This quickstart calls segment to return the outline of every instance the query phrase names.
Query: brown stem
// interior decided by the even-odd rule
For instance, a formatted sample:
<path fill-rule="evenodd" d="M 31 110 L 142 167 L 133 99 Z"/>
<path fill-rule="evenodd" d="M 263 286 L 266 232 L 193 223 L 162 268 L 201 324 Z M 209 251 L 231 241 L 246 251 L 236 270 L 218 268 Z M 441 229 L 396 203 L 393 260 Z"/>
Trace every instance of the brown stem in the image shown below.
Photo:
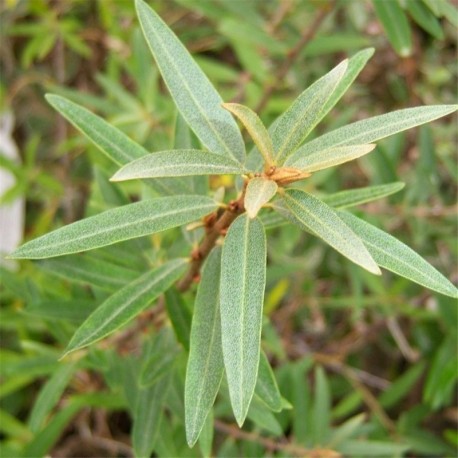
<path fill-rule="evenodd" d="M 322 8 L 321 8 L 311 25 L 302 35 L 300 40 L 298 42 L 288 53 L 286 58 L 283 62 L 275 76 L 273 81 L 266 86 L 264 90 L 263 95 L 255 110 L 258 114 L 265 107 L 271 96 L 274 90 L 284 78 L 300 53 L 303 49 L 314 37 L 322 23 L 332 9 L 332 4 Z"/>
<path fill-rule="evenodd" d="M 206 234 L 199 246 L 193 251 L 191 264 L 189 269 L 185 276 L 178 282 L 177 289 L 182 292 L 188 290 L 193 283 L 199 278 L 200 268 L 221 235 L 225 235 L 225 233 L 231 224 L 239 215 L 245 211 L 244 204 L 245 186 L 239 198 L 230 202 L 226 209 L 214 223 L 211 218 L 207 220 Z"/>
<path fill-rule="evenodd" d="M 264 437 L 263 437 L 256 433 L 244 431 L 234 425 L 228 424 L 219 420 L 215 420 L 215 428 L 220 431 L 236 439 L 245 440 L 258 443 L 260 444 L 270 451 L 281 450 L 293 456 L 301 456 L 306 457 L 310 456 L 310 450 L 294 444 L 282 442 L 279 442 L 278 439 L 274 440 Z"/>

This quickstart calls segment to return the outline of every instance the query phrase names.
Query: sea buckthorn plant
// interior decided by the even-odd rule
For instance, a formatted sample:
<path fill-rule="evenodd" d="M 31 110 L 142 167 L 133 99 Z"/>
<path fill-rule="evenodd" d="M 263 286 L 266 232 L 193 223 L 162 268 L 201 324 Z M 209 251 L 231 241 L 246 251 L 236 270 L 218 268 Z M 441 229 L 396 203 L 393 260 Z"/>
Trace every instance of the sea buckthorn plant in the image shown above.
<path fill-rule="evenodd" d="M 116 339 L 116 331 L 138 318 L 142 319 L 153 304 L 167 312 L 174 334 L 163 321 L 157 326 L 161 329 L 145 344 L 144 357 L 137 366 L 118 368 L 133 420 L 132 441 L 136 456 L 149 456 L 160 441 L 159 427 L 166 395 L 170 391 L 184 392 L 184 421 L 188 446 L 193 447 L 198 439 L 211 442 L 214 403 L 218 395 L 228 400 L 236 421 L 241 428 L 247 417 L 269 422 L 270 413 L 292 408 L 281 395 L 268 358 L 261 348 L 268 239 L 265 230 L 291 224 L 326 243 L 358 267 L 374 275 L 383 275 L 382 268 L 441 294 L 457 298 L 458 291 L 453 284 L 412 249 L 388 233 L 350 212 L 352 207 L 391 195 L 405 186 L 398 182 L 323 195 L 306 188 L 312 174 L 368 154 L 377 154 L 375 141 L 456 112 L 457 105 L 439 105 L 408 108 L 351 123 L 306 141 L 310 133 L 341 98 L 374 52 L 368 48 L 343 61 L 304 91 L 268 128 L 253 110 L 241 104 L 225 102 L 170 28 L 143 0 L 136 0 L 136 7 L 143 34 L 179 113 L 174 148 L 151 153 L 112 125 L 80 105 L 59 95 L 47 94 L 47 101 L 119 167 L 110 182 L 142 180 L 145 198 L 110 209 L 65 226 L 24 244 L 11 255 L 16 259 L 40 259 L 58 257 L 106 247 L 107 258 L 139 254 L 143 262 L 134 261 L 133 270 L 78 255 L 60 263 L 58 259 L 45 261 L 51 270 L 87 272 L 93 282 L 110 294 L 83 320 L 61 357 L 76 364 L 84 358 L 88 367 L 104 366 L 111 357 L 110 346 Z M 182 237 L 190 241 L 191 249 L 178 242 L 166 247 L 167 261 L 156 259 L 144 237 L 182 226 Z M 231 189 L 208 187 L 208 176 L 233 176 L 238 195 L 230 195 Z M 56 381 L 68 380 L 75 366 L 70 365 L 56 375 Z M 192 318 L 183 298 L 195 293 Z M 123 241 L 127 250 L 117 252 L 113 245 Z M 254 145 L 247 153 L 244 138 Z M 106 347 L 104 358 L 94 349 Z M 315 377 L 320 380 L 325 376 L 318 370 Z M 188 127 L 198 142 L 192 140 Z"/>

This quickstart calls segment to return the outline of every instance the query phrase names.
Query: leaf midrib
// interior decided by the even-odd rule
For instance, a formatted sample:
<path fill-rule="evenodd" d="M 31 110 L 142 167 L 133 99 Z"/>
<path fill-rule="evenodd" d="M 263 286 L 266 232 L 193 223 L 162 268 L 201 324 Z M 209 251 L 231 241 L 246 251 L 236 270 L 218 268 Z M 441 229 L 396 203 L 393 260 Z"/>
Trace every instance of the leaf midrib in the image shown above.
<path fill-rule="evenodd" d="M 178 77 L 187 91 L 189 96 L 200 113 L 205 120 L 208 126 L 212 131 L 224 147 L 227 153 L 232 157 L 238 162 L 237 158 L 234 156 L 226 143 L 221 137 L 219 133 L 209 121 L 203 110 L 201 106 L 196 99 L 191 91 L 186 79 L 182 78 L 181 74 L 163 43 L 159 35 L 154 32 L 154 27 L 149 16 L 150 15 L 144 15 L 140 18 L 149 22 L 150 31 L 153 33 L 156 38 L 157 42 L 160 46 L 165 54 L 169 62 L 169 66 L 173 67 Z M 154 51 L 148 40 L 147 40 L 150 48 L 154 55 L 155 55 Z M 156 59 L 157 64 L 161 67 L 164 66 Z M 164 79 L 165 83 L 169 87 L 168 81 Z"/>

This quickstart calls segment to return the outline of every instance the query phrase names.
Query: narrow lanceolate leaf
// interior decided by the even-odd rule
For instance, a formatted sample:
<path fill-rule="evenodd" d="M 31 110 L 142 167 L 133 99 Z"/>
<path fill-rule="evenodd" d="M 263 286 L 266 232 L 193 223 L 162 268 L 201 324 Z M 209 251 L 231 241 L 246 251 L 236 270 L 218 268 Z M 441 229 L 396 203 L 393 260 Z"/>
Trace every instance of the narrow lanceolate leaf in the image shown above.
<path fill-rule="evenodd" d="M 205 147 L 213 152 L 231 157 L 243 164 L 245 157 L 245 149 L 241 134 L 234 120 L 228 112 L 221 107 L 223 101 L 208 79 L 176 36 L 157 14 L 143 0 L 136 0 L 137 12 L 144 35 L 166 84 L 181 114 Z"/>
<path fill-rule="evenodd" d="M 262 316 L 266 269 L 266 246 L 265 233 L 262 224 L 257 218 L 251 219 L 245 214 L 238 217 L 230 227 L 223 246 L 221 274 L 220 296 L 222 339 L 224 362 L 232 407 L 237 423 L 241 426 L 245 420 L 255 387 L 258 373 Z"/>
<path fill-rule="evenodd" d="M 317 151 L 322 151 L 332 147 L 349 145 L 368 144 L 397 133 L 408 129 L 431 121 L 457 111 L 458 105 L 437 105 L 435 106 L 430 106 L 410 108 L 396 111 L 364 120 L 358 121 L 325 134 L 305 144 L 289 157 L 285 164 L 288 166 L 301 158 L 311 154 Z"/>
<path fill-rule="evenodd" d="M 29 418 L 28 425 L 31 431 L 36 433 L 40 430 L 48 415 L 57 403 L 76 369 L 76 365 L 74 362 L 69 364 L 61 364 L 60 366 L 42 388 L 36 398 Z"/>
<path fill-rule="evenodd" d="M 341 209 L 363 204 L 375 200 L 388 196 L 397 192 L 404 188 L 405 183 L 401 182 L 394 182 L 392 183 L 360 188 L 342 191 L 334 194 L 321 197 L 322 201 L 334 208 Z"/>
<path fill-rule="evenodd" d="M 227 110 L 234 114 L 242 123 L 247 130 L 264 159 L 266 165 L 271 166 L 274 162 L 274 153 L 272 141 L 267 130 L 258 115 L 249 108 L 243 105 L 234 103 L 224 103 L 222 106 Z"/>
<path fill-rule="evenodd" d="M 185 387 L 185 405 L 186 435 L 188 444 L 191 448 L 197 440 L 201 432 L 208 414 L 212 407 L 218 392 L 223 373 L 223 359 L 221 341 L 221 324 L 219 302 L 219 293 L 221 262 L 221 248 L 217 247 L 211 253 L 203 268 L 202 277 L 197 293 L 192 323 L 190 343 L 190 350 L 187 367 Z"/>
<path fill-rule="evenodd" d="M 275 181 L 274 181 L 260 177 L 250 180 L 247 186 L 244 201 L 245 208 L 250 218 L 254 218 L 264 204 L 265 205 L 276 194 L 278 187 Z"/>
<path fill-rule="evenodd" d="M 34 259 L 53 257 L 97 248 L 130 239 L 147 235 L 185 224 L 196 220 L 213 211 L 217 205 L 212 199 L 204 196 L 174 196 L 147 200 L 119 207 L 65 226 L 25 244 L 13 253 L 11 257 Z"/>
<path fill-rule="evenodd" d="M 166 400 L 167 393 L 170 385 L 170 373 L 151 386 L 143 388 L 139 390 L 133 416 L 132 443 L 134 451 L 136 457 L 149 457 L 153 451 L 160 427 L 162 419 L 162 408 Z"/>
<path fill-rule="evenodd" d="M 277 412 L 281 411 L 283 406 L 282 398 L 278 386 L 272 369 L 265 353 L 261 351 L 257 383 L 255 389 L 255 393 L 266 405 L 271 410 Z"/>
<path fill-rule="evenodd" d="M 346 224 L 342 224 L 342 221 L 333 209 L 315 197 L 303 191 L 295 189 L 289 189 L 285 191 L 284 200 L 287 206 L 299 224 L 312 233 L 321 238 L 327 243 L 347 258 L 374 274 L 380 275 L 381 273 L 377 265 L 360 239 Z"/>
<path fill-rule="evenodd" d="M 324 105 L 320 115 L 322 119 L 336 104 L 345 93 L 364 67 L 374 52 L 374 48 L 367 48 L 353 55 L 348 61 L 347 69 L 327 101 Z"/>
<path fill-rule="evenodd" d="M 71 352 L 89 345 L 100 340 L 126 324 L 153 302 L 156 298 L 170 287 L 180 276 L 186 268 L 186 260 L 177 259 L 168 262 L 160 267 L 143 275 L 111 296 L 96 309 L 83 323 L 76 331 L 65 351 L 64 356 Z"/>
<path fill-rule="evenodd" d="M 123 167 L 112 177 L 110 181 L 120 181 L 143 178 L 170 177 L 200 175 L 235 174 L 243 174 L 243 169 L 240 164 L 229 158 L 220 155 L 199 150 L 190 149 L 188 150 L 173 150 L 160 152 L 147 155 L 128 164 Z"/>
<path fill-rule="evenodd" d="M 410 27 L 407 17 L 404 11 L 397 0 L 392 0 L 388 1 L 384 0 L 373 0 L 375 11 L 386 33 L 389 40 L 393 47 L 399 55 L 405 57 L 410 55 L 412 50 L 412 43 Z"/>
<path fill-rule="evenodd" d="M 290 164 L 290 166 L 301 170 L 305 172 L 314 172 L 341 164 L 352 160 L 362 156 L 372 151 L 377 146 L 374 144 L 369 144 L 367 145 L 357 145 L 333 147 L 322 151 L 318 151 L 309 155 L 300 157 L 296 162 Z"/>
<path fill-rule="evenodd" d="M 458 289 L 447 279 L 433 267 L 410 248 L 389 234 L 358 218 L 346 212 L 339 212 L 339 216 L 363 241 L 369 251 L 377 263 L 382 267 L 421 285 L 445 295 L 458 298 Z"/>
<path fill-rule="evenodd" d="M 301 94 L 286 111 L 275 123 L 272 129 L 272 140 L 275 152 L 275 159 L 281 166 L 290 154 L 295 151 L 321 119 L 324 106 L 331 97 L 338 83 L 346 72 L 348 61 L 344 60 L 330 72 L 321 78 Z"/>
<path fill-rule="evenodd" d="M 92 142 L 102 150 L 111 160 L 120 165 L 126 164 L 138 158 L 148 154 L 148 151 L 132 140 L 121 131 L 108 123 L 103 119 L 77 104 L 63 97 L 47 93 L 46 98 L 49 103 Z"/>

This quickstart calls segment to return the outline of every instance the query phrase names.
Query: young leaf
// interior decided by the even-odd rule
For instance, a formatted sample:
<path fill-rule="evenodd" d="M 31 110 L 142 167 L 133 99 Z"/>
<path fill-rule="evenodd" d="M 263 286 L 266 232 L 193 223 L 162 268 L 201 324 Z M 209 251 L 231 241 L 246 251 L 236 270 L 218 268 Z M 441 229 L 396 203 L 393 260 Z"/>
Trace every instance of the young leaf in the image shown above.
<path fill-rule="evenodd" d="M 170 374 L 168 374 L 149 387 L 145 388 L 139 390 L 133 417 L 132 440 L 133 449 L 136 457 L 149 457 L 154 447 L 155 443 L 162 419 L 162 406 L 164 403 L 170 383 Z"/>
<path fill-rule="evenodd" d="M 191 448 L 197 440 L 203 427 L 208 414 L 212 407 L 218 392 L 223 373 L 223 359 L 221 343 L 221 324 L 219 304 L 219 293 L 221 262 L 221 248 L 217 247 L 213 249 L 204 266 L 201 279 L 196 298 L 192 323 L 190 345 L 190 350 L 187 367 L 185 387 L 185 405 L 186 435 L 188 444 Z"/>
<path fill-rule="evenodd" d="M 401 182 L 395 182 L 386 184 L 360 188 L 342 191 L 337 193 L 321 197 L 321 200 L 333 208 L 341 209 L 359 205 L 391 195 L 399 191 L 405 187 L 405 183 Z"/>
<path fill-rule="evenodd" d="M 385 1 L 387 0 L 373 0 L 375 11 L 385 31 L 389 40 L 396 51 L 400 56 L 405 57 L 410 55 L 412 51 L 412 43 L 410 27 L 407 17 L 397 0 Z"/>
<path fill-rule="evenodd" d="M 10 257 L 17 258 L 40 259 L 74 253 L 97 248 L 126 240 L 151 234 L 182 225 L 196 220 L 216 209 L 216 203 L 210 198 L 203 196 L 176 196 L 174 197 L 166 197 L 142 201 L 106 211 L 98 215 L 87 218 L 63 227 L 29 242 L 18 248 Z"/>
<path fill-rule="evenodd" d="M 277 193 L 278 186 L 275 181 L 259 177 L 250 180 L 247 186 L 244 201 L 244 205 L 249 217 L 252 218 L 256 217 L 256 216 L 263 205 L 270 201 L 270 199 Z"/>
<path fill-rule="evenodd" d="M 328 244 L 352 261 L 374 274 L 380 275 L 381 273 L 378 267 L 361 240 L 357 236 L 346 224 L 341 224 L 342 221 L 333 209 L 315 197 L 303 191 L 296 189 L 289 189 L 285 191 L 284 200 L 287 206 L 299 224 L 318 237 L 322 238 Z"/>
<path fill-rule="evenodd" d="M 453 284 L 410 248 L 392 236 L 351 214 L 344 212 L 339 212 L 339 216 L 363 241 L 369 251 L 377 263 L 382 267 L 421 285 L 445 295 L 458 298 L 458 290 Z"/>
<path fill-rule="evenodd" d="M 85 108 L 61 96 L 50 94 L 46 94 L 46 100 L 73 125 L 80 131 L 114 162 L 120 165 L 126 164 L 147 154 L 149 152 L 132 140 L 122 132 Z"/>
<path fill-rule="evenodd" d="M 282 398 L 272 369 L 265 353 L 261 351 L 258 375 L 258 377 L 255 389 L 255 393 L 266 405 L 270 409 L 275 412 L 281 412 L 283 405 Z"/>
<path fill-rule="evenodd" d="M 234 174 L 242 174 L 243 170 L 239 163 L 220 155 L 199 150 L 190 149 L 188 150 L 172 150 L 149 154 L 126 165 L 119 170 L 109 181 L 122 181 L 142 178 L 171 177 L 201 175 Z"/>
<path fill-rule="evenodd" d="M 254 391 L 258 373 L 262 316 L 266 269 L 266 243 L 264 229 L 261 222 L 257 218 L 251 219 L 245 214 L 238 217 L 230 227 L 223 246 L 220 289 L 222 338 L 223 353 L 231 403 L 237 423 L 241 426 L 244 422 Z"/>
<path fill-rule="evenodd" d="M 386 114 L 359 121 L 337 129 L 321 136 L 304 145 L 291 155 L 285 163 L 288 166 L 303 157 L 319 151 L 323 151 L 332 147 L 339 146 L 366 144 L 371 143 L 394 134 L 408 129 L 431 121 L 454 112 L 458 109 L 457 105 L 435 105 L 431 106 L 418 107 L 399 110 Z"/>
<path fill-rule="evenodd" d="M 287 110 L 286 112 L 279 117 L 272 128 L 272 140 L 275 151 L 275 160 L 281 165 L 285 160 L 303 141 L 321 119 L 323 108 L 332 95 L 339 81 L 341 80 L 347 69 L 348 61 L 344 60 L 330 72 L 317 81 L 300 95 Z"/>
<path fill-rule="evenodd" d="M 223 101 L 206 76 L 195 62 L 187 50 L 161 18 L 142 0 L 136 0 L 136 7 L 143 33 L 166 84 L 181 114 L 203 144 L 211 151 L 218 154 L 227 155 L 243 164 L 245 157 L 245 149 L 241 134 L 233 118 L 221 106 Z"/>
<path fill-rule="evenodd" d="M 310 154 L 306 156 L 302 156 L 295 162 L 289 165 L 291 166 L 305 172 L 314 172 L 341 164 L 352 160 L 362 156 L 372 151 L 377 146 L 374 144 L 369 144 L 365 145 L 357 145 L 333 147 L 328 149 Z"/>
<path fill-rule="evenodd" d="M 225 103 L 221 105 L 227 110 L 235 115 L 240 120 L 247 130 L 264 159 L 267 166 L 272 166 L 274 163 L 274 153 L 272 141 L 267 130 L 258 115 L 249 108 L 243 105 L 234 103 Z"/>
<path fill-rule="evenodd" d="M 102 339 L 133 319 L 176 281 L 184 271 L 186 267 L 186 260 L 178 259 L 168 262 L 160 267 L 143 275 L 111 296 L 94 311 L 77 330 L 68 345 L 63 356 L 71 352 L 89 345 Z"/>

